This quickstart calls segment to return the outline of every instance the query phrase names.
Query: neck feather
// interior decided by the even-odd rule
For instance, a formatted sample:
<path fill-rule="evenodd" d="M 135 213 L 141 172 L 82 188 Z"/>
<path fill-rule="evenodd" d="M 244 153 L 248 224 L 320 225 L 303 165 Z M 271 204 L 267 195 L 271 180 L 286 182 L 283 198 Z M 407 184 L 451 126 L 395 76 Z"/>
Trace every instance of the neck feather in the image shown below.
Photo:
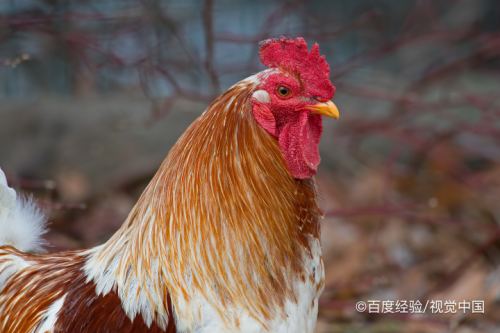
<path fill-rule="evenodd" d="M 252 115 L 250 101 L 255 83 L 243 81 L 215 100 L 203 115 L 193 123 L 174 146 L 121 228 L 106 244 L 91 250 L 86 267 L 87 276 L 96 283 L 98 292 L 105 293 L 116 287 L 130 317 L 141 313 L 147 322 L 153 320 L 163 325 L 162 318 L 167 318 L 169 298 L 178 316 L 197 318 L 194 313 L 178 313 L 196 295 L 201 295 L 217 309 L 222 317 L 233 320 L 224 310 L 229 303 L 246 311 L 253 317 L 261 320 L 279 315 L 279 307 L 287 300 L 294 299 L 293 280 L 302 275 L 304 257 L 309 251 L 308 242 L 311 237 L 318 237 L 318 211 L 313 181 L 307 180 L 295 180 L 289 175 L 276 141 L 257 124 Z"/>

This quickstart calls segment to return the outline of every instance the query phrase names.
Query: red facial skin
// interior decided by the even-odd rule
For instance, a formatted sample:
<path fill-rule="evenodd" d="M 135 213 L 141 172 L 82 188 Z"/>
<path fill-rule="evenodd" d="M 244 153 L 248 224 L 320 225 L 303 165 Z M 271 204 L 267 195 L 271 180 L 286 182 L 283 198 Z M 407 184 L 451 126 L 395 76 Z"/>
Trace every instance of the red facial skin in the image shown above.
<path fill-rule="evenodd" d="M 282 37 L 278 39 L 270 39 L 262 42 L 259 51 L 260 60 L 265 66 L 275 70 L 271 75 L 268 71 L 260 75 L 260 84 L 257 89 L 266 91 L 269 96 L 269 101 L 262 101 L 257 98 L 253 98 L 253 113 L 256 120 L 266 132 L 277 138 L 279 146 L 291 176 L 297 179 L 306 179 L 312 177 L 316 172 L 320 160 L 318 147 L 322 130 L 322 121 L 320 115 L 314 114 L 306 107 L 331 99 L 336 91 L 329 78 L 330 68 L 324 56 L 320 54 L 318 44 L 314 44 L 309 51 L 306 41 L 300 37 L 291 39 Z M 277 92 L 281 85 L 290 90 L 290 94 L 283 96 Z"/>
<path fill-rule="evenodd" d="M 320 161 L 319 152 L 319 144 L 322 131 L 322 120 L 320 115 L 314 114 L 305 107 L 321 102 L 325 102 L 330 99 L 332 94 L 328 93 L 329 96 L 313 96 L 304 84 L 295 76 L 279 70 L 277 73 L 261 77 L 262 82 L 257 89 L 266 91 L 269 95 L 270 101 L 266 103 L 253 99 L 253 113 L 256 120 L 267 132 L 277 138 L 279 146 L 291 176 L 297 179 L 308 179 L 315 175 Z M 281 96 L 277 90 L 282 86 L 288 88 L 290 92 L 287 96 Z"/>

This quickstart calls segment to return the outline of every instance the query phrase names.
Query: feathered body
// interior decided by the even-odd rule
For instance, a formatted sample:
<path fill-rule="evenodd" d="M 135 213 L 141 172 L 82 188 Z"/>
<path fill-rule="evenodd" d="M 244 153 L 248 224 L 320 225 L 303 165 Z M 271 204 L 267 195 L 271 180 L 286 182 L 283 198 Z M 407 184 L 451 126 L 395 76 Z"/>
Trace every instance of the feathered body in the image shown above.
<path fill-rule="evenodd" d="M 108 242 L 91 250 L 45 255 L 26 254 L 9 247 L 0 247 L 0 331 L 4 333 L 35 332 L 169 332 L 203 333 L 224 332 L 258 333 L 262 332 L 285 333 L 313 332 L 317 314 L 317 301 L 323 286 L 323 267 L 319 242 L 319 226 L 320 212 L 317 205 L 314 181 L 309 177 L 294 177 L 289 162 L 276 138 L 262 123 L 262 103 L 269 103 L 269 96 L 261 96 L 262 83 L 277 72 L 275 67 L 237 83 L 212 103 L 199 119 L 195 121 L 176 143 L 122 226 Z"/>

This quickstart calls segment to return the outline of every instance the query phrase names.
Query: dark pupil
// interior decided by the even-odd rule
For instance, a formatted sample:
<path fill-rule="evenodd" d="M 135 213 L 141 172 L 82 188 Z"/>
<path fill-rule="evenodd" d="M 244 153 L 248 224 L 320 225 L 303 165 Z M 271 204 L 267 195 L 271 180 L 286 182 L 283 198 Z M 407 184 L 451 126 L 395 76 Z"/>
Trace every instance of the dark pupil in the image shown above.
<path fill-rule="evenodd" d="M 284 96 L 288 94 L 289 90 L 285 87 L 280 87 L 279 89 L 279 93 Z"/>

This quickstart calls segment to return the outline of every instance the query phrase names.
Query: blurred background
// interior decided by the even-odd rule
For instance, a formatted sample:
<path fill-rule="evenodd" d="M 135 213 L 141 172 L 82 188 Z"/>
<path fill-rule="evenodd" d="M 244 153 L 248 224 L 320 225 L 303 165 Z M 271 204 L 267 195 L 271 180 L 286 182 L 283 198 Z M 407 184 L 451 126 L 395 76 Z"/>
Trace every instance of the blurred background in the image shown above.
<path fill-rule="evenodd" d="M 321 148 L 322 162 L 318 178 L 322 206 L 326 217 L 323 222 L 323 242 L 326 270 L 326 288 L 321 300 L 317 332 L 500 332 L 500 2 L 495 0 L 460 1 L 406 0 L 312 1 L 148 0 L 6 0 L 0 1 L 0 164 L 14 187 L 33 194 L 50 215 L 49 250 L 86 248 L 103 242 L 118 228 L 172 144 L 206 105 L 229 85 L 262 69 L 257 54 L 259 40 L 283 35 L 300 36 L 319 43 L 332 68 L 332 80 L 337 87 L 336 102 L 342 113 L 340 121 L 326 121 Z M 356 312 L 357 300 L 484 300 L 484 313 L 426 313 L 421 315 Z"/>

